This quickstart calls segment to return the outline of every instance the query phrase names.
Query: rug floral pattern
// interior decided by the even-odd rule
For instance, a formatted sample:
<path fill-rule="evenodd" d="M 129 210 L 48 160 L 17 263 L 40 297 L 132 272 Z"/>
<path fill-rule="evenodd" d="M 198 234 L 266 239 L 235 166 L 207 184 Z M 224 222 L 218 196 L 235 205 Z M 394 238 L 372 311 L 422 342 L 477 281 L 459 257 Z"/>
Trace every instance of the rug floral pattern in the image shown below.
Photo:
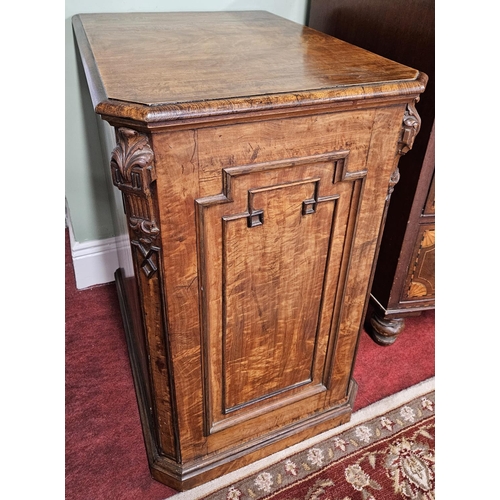
<path fill-rule="evenodd" d="M 204 500 L 258 500 L 262 499 L 287 500 L 434 500 L 434 450 L 435 422 L 434 417 L 435 393 L 431 392 L 391 411 L 347 430 L 231 485 L 207 496 Z"/>

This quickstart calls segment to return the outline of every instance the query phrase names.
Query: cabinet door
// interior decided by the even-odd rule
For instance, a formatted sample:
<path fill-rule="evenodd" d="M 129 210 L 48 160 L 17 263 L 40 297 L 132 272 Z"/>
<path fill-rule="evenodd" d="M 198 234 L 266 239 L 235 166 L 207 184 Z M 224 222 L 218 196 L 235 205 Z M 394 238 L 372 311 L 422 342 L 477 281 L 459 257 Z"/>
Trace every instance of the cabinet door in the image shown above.
<path fill-rule="evenodd" d="M 351 379 L 355 351 L 375 250 L 391 176 L 397 164 L 397 148 L 405 105 L 359 110 L 180 131 L 154 136 L 161 225 L 168 343 L 171 359 L 176 409 L 172 412 L 177 421 L 182 460 L 216 460 L 268 442 L 283 447 L 320 431 L 349 420 L 353 395 Z"/>
<path fill-rule="evenodd" d="M 336 296 L 342 297 L 354 230 L 358 217 L 365 170 L 346 176 L 347 150 L 293 160 L 282 160 L 224 169 L 225 197 L 198 199 L 202 266 L 202 313 L 204 324 L 206 378 L 209 397 L 208 429 L 210 433 L 228 427 L 258 412 L 269 411 L 326 391 L 330 374 L 330 362 L 334 345 L 331 329 L 335 307 L 340 308 L 340 301 L 335 301 Z M 316 400 L 309 409 L 313 411 L 321 408 Z"/>

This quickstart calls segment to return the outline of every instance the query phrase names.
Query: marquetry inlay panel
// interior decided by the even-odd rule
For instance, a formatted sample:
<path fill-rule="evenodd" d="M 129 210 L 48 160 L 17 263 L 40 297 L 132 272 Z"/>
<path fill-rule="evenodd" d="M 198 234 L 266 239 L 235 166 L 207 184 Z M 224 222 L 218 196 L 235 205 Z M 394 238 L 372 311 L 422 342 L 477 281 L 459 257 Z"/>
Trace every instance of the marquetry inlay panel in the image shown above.
<path fill-rule="evenodd" d="M 428 226 L 423 225 L 420 229 L 418 240 L 419 244 L 416 249 L 412 264 L 410 273 L 405 291 L 404 299 L 426 298 L 435 296 L 435 229 L 434 225 Z"/>

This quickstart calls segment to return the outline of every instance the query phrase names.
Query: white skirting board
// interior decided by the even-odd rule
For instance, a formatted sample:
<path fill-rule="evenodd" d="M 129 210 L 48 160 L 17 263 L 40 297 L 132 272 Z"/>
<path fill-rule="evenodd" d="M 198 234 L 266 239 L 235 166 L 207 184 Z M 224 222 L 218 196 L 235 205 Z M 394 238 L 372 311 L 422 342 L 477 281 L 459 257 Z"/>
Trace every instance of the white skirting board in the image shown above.
<path fill-rule="evenodd" d="M 122 237 L 114 237 L 100 240 L 88 241 L 82 243 L 75 241 L 69 218 L 67 218 L 67 224 L 69 231 L 70 242 L 72 259 L 77 289 L 83 289 L 98 285 L 114 282 L 115 280 L 114 274 L 119 266 L 118 255 L 118 249 L 123 245 L 127 245 L 128 241 Z"/>
<path fill-rule="evenodd" d="M 115 238 L 110 238 L 105 240 L 90 241 L 83 243 L 74 242 L 71 246 L 71 250 L 75 275 L 76 285 L 78 289 L 83 289 L 98 285 L 112 282 L 115 280 L 114 273 L 118 267 L 118 262 Z"/>

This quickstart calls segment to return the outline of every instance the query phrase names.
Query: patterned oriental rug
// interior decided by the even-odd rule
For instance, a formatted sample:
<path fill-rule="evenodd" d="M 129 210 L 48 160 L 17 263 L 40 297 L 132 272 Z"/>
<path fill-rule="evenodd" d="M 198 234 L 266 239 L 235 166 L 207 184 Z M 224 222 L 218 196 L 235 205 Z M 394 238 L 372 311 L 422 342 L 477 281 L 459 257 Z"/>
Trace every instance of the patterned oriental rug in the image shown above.
<path fill-rule="evenodd" d="M 435 445 L 435 404 L 434 377 L 371 405 L 353 414 L 350 422 L 244 468 L 189 491 L 172 496 L 168 500 L 258 500 L 262 499 L 283 500 L 433 500 L 435 480 L 434 469 Z"/>

